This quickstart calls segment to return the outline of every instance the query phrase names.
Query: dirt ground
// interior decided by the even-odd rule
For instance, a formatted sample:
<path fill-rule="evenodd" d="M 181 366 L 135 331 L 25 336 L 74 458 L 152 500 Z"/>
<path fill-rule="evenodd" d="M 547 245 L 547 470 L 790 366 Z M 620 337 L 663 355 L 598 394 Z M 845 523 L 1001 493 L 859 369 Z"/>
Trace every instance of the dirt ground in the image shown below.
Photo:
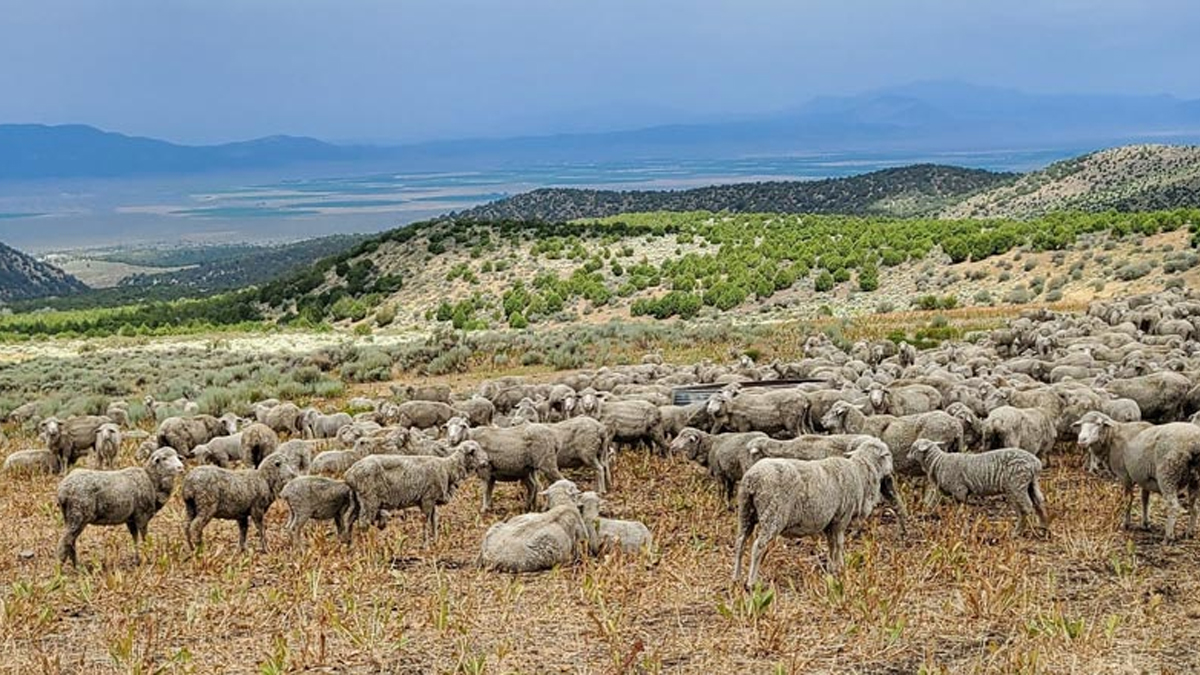
<path fill-rule="evenodd" d="M 929 513 L 917 504 L 918 485 L 905 485 L 915 527 L 906 540 L 890 512 L 879 511 L 848 538 L 848 568 L 840 579 L 822 574 L 823 541 L 776 542 L 763 565 L 764 588 L 750 593 L 730 583 L 734 521 L 711 479 L 684 459 L 626 450 L 615 461 L 616 488 L 608 497 L 610 516 L 645 520 L 655 534 L 657 551 L 646 557 L 612 555 L 535 575 L 483 572 L 472 565 L 487 526 L 518 511 L 521 498 L 515 484 L 498 488 L 498 512 L 479 515 L 480 484 L 471 480 L 442 512 L 441 540 L 429 550 L 421 547 L 421 514 L 410 511 L 381 531 L 361 532 L 349 551 L 334 542 L 329 524 L 311 524 L 306 550 L 292 550 L 281 533 L 287 505 L 276 503 L 268 517 L 269 552 L 238 554 L 235 524 L 216 520 L 205 532 L 209 548 L 196 558 L 188 554 L 182 532 L 183 508 L 177 493 L 153 522 L 143 564 L 135 566 L 126 529 L 89 527 L 78 544 L 85 571 L 60 570 L 54 558 L 61 523 L 53 498 L 57 477 L 0 477 L 0 618 L 0 672 L 314 672 L 383 673 L 856 672 L 860 673 L 963 672 L 1197 672 L 1200 668 L 1199 544 L 1191 540 L 1166 547 L 1161 542 L 1161 514 L 1155 509 L 1157 532 L 1122 532 L 1117 528 L 1122 501 L 1118 486 L 1081 473 L 1079 456 L 1059 454 L 1042 479 L 1054 521 L 1050 538 L 1012 536 L 1013 515 L 1000 501 L 960 506 L 945 502 Z M 122 464 L 133 463 L 128 446 Z"/>

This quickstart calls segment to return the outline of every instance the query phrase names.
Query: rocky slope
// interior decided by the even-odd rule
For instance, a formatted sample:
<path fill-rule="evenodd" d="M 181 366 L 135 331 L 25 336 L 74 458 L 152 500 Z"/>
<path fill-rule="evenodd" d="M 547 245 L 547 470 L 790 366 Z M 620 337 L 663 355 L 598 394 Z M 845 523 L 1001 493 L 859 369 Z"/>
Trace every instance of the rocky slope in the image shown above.
<path fill-rule="evenodd" d="M 4 302 L 48 296 L 73 294 L 88 289 L 82 282 L 56 267 L 39 261 L 24 253 L 0 243 L 0 301 Z"/>

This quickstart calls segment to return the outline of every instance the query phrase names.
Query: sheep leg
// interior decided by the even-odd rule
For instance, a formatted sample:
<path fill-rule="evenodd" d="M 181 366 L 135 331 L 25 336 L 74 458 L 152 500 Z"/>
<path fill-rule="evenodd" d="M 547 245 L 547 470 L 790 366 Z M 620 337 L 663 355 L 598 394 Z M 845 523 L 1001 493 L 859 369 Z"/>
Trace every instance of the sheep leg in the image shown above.
<path fill-rule="evenodd" d="M 1164 539 L 1165 543 L 1172 543 L 1175 539 L 1175 528 L 1178 517 L 1182 510 L 1178 497 L 1178 490 L 1172 485 L 1160 484 L 1162 497 L 1166 505 L 1166 517 Z"/>
<path fill-rule="evenodd" d="M 1131 517 L 1134 495 L 1133 485 L 1127 483 L 1124 487 L 1124 495 L 1126 499 L 1123 521 L 1123 528 L 1127 530 L 1131 529 Z"/>
<path fill-rule="evenodd" d="M 1186 536 L 1190 538 L 1195 536 L 1198 514 L 1195 507 L 1198 495 L 1200 497 L 1200 486 L 1193 482 L 1188 486 L 1187 499 L 1187 508 L 1190 514 L 1189 522 L 1186 533 Z"/>
<path fill-rule="evenodd" d="M 1033 505 L 1026 490 L 1022 489 L 1018 490 L 1011 490 L 1008 495 L 1008 501 L 1016 511 L 1018 518 L 1016 530 L 1016 535 L 1019 536 L 1026 530 L 1027 522 L 1033 511 Z"/>
<path fill-rule="evenodd" d="M 536 510 L 536 501 L 538 489 L 538 485 L 532 473 L 523 476 L 520 481 L 524 487 L 526 492 L 525 507 L 526 512 L 531 512 Z"/>
<path fill-rule="evenodd" d="M 69 560 L 73 567 L 78 567 L 76 548 L 76 542 L 85 526 L 81 521 L 77 522 L 67 521 L 66 526 L 58 547 L 58 555 L 60 562 L 64 563 Z"/>
<path fill-rule="evenodd" d="M 1042 529 L 1048 532 L 1049 528 L 1049 520 L 1045 505 L 1045 498 L 1035 477 L 1031 482 L 1028 490 L 1032 503 L 1034 509 L 1039 519 Z"/>
<path fill-rule="evenodd" d="M 1150 528 L 1150 524 L 1148 511 L 1150 496 L 1150 490 L 1146 488 L 1142 488 L 1141 494 L 1142 512 L 1142 529 L 1148 531 Z"/>
<path fill-rule="evenodd" d="M 239 516 L 236 520 L 239 530 L 239 551 L 244 553 L 246 549 L 246 544 L 249 526 L 249 516 Z"/>
<path fill-rule="evenodd" d="M 844 551 L 845 529 L 834 522 L 825 532 L 830 551 L 829 568 L 831 574 L 837 574 L 844 568 Z"/>
<path fill-rule="evenodd" d="M 486 481 L 484 491 L 481 511 L 485 513 L 490 510 L 492 502 L 492 495 L 495 484 L 495 479 L 489 476 Z"/>
<path fill-rule="evenodd" d="M 425 516 L 425 547 L 427 548 L 436 543 L 438 526 L 436 507 L 432 502 L 427 501 L 421 504 L 421 508 Z"/>
<path fill-rule="evenodd" d="M 125 523 L 133 541 L 133 545 L 135 564 L 140 566 L 141 562 L 140 553 L 138 545 L 139 543 L 139 529 L 136 520 L 132 518 Z"/>
<path fill-rule="evenodd" d="M 652 441 L 658 453 L 662 457 L 666 457 L 669 452 L 669 445 L 666 439 L 665 434 L 661 426 L 656 426 L 652 433 Z"/>
<path fill-rule="evenodd" d="M 596 472 L 597 488 L 597 492 L 604 495 L 607 491 L 607 485 L 605 473 L 605 468 L 600 458 L 601 457 L 595 457 L 593 464 Z"/>
<path fill-rule="evenodd" d="M 294 509 L 289 515 L 289 519 L 285 525 L 285 529 L 290 537 L 293 547 L 300 548 L 302 544 L 301 531 L 309 518 L 298 515 Z M 341 534 L 341 527 L 339 522 L 339 534 Z"/>
<path fill-rule="evenodd" d="M 188 546 L 193 550 L 200 549 L 203 545 L 203 530 L 213 517 L 213 513 L 210 509 L 203 513 L 196 512 L 189 521 L 185 530 Z"/>
<path fill-rule="evenodd" d="M 267 541 L 265 531 L 265 525 L 264 520 L 265 516 L 265 512 L 253 513 L 252 516 L 259 538 L 259 552 L 263 553 L 267 552 Z M 245 538 L 245 528 L 243 528 L 243 542 Z"/>
<path fill-rule="evenodd" d="M 902 534 L 907 535 L 908 529 L 907 525 L 908 517 L 907 508 L 893 477 L 888 476 L 883 479 L 881 486 L 881 492 L 884 498 L 892 504 L 896 512 Z"/>
<path fill-rule="evenodd" d="M 926 510 L 932 510 L 940 503 L 941 491 L 935 483 L 932 478 L 927 478 L 923 503 Z"/>

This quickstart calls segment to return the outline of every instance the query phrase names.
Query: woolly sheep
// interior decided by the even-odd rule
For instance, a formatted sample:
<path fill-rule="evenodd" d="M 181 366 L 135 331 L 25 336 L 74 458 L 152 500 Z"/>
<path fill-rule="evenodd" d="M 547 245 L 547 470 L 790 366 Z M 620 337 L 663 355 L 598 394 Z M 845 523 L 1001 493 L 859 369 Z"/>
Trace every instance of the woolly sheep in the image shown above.
<path fill-rule="evenodd" d="M 1020 448 L 1040 457 L 1047 457 L 1058 436 L 1058 432 L 1052 420 L 1040 409 L 1002 406 L 991 411 L 982 425 L 982 448 L 986 450 L 1004 448 Z"/>
<path fill-rule="evenodd" d="M 333 520 L 340 540 L 349 545 L 352 534 L 354 500 L 350 487 L 343 481 L 320 476 L 299 476 L 288 482 L 280 493 L 280 498 L 288 504 L 290 516 L 284 528 L 292 540 L 293 546 L 300 547 L 303 527 L 310 520 Z"/>
<path fill-rule="evenodd" d="M 557 466 L 560 470 L 585 467 L 595 469 L 597 492 L 603 495 L 609 488 L 612 482 L 609 455 L 610 439 L 608 429 L 603 423 L 588 417 L 576 417 L 548 425 L 556 436 L 558 441 Z"/>
<path fill-rule="evenodd" d="M 759 432 L 711 434 L 696 428 L 687 427 L 683 429 L 670 446 L 671 452 L 681 452 L 689 459 L 708 469 L 710 473 L 722 487 L 722 492 L 728 504 L 732 505 L 738 482 L 742 477 L 743 456 L 747 455 L 747 445 L 757 439 L 767 439 L 766 434 Z"/>
<path fill-rule="evenodd" d="M 1129 442 L 1136 436 L 1153 425 L 1147 422 L 1120 422 L 1099 411 L 1090 411 L 1072 425 L 1078 429 L 1077 444 L 1087 452 L 1085 469 L 1094 474 L 1102 467 L 1108 469 L 1114 477 L 1124 481 L 1128 477 L 1125 468 L 1125 455 Z"/>
<path fill-rule="evenodd" d="M 438 534 L 437 506 L 447 504 L 459 484 L 488 461 L 487 454 L 477 442 L 464 441 L 447 457 L 391 455 L 371 455 L 357 462 L 346 472 L 345 481 L 353 493 L 355 518 L 365 526 L 373 523 L 382 528 L 386 522 L 381 510 L 419 507 L 426 517 L 425 542 L 427 546 L 436 542 Z"/>
<path fill-rule="evenodd" d="M 752 547 L 746 586 L 750 588 L 756 582 L 760 564 L 768 543 L 778 535 L 793 537 L 825 533 L 830 549 L 829 569 L 836 574 L 844 565 L 843 547 L 846 529 L 854 519 L 868 516 L 881 499 L 880 486 L 883 478 L 892 474 L 892 454 L 882 441 L 872 440 L 861 444 L 847 457 L 833 457 L 812 461 L 771 458 L 755 463 L 743 478 L 738 493 L 738 530 L 735 546 L 733 580 L 740 580 L 746 540 L 758 526 L 759 531 Z"/>
<path fill-rule="evenodd" d="M 1200 428 L 1185 421 L 1150 427 L 1139 433 L 1129 441 L 1120 466 L 1114 467 L 1125 488 L 1126 504 L 1124 524 L 1129 527 L 1134 485 L 1141 487 L 1142 511 L 1142 527 L 1149 529 L 1148 506 L 1151 492 L 1160 493 L 1167 507 L 1164 540 L 1169 543 L 1174 540 L 1176 522 L 1183 509 L 1179 502 L 1179 493 L 1187 488 L 1187 508 L 1191 514 L 1187 530 L 1189 536 L 1194 535 L 1199 512 L 1194 508 L 1200 482 Z"/>
<path fill-rule="evenodd" d="M 897 386 L 885 386 L 875 382 L 867 393 L 867 400 L 874 412 L 902 416 L 928 412 L 939 409 L 942 404 L 942 394 L 936 389 L 926 384 L 913 384 Z"/>
<path fill-rule="evenodd" d="M 3 466 L 3 472 L 11 474 L 51 474 L 59 472 L 59 460 L 57 455 L 49 450 L 41 449 L 27 449 L 12 453 L 5 460 Z"/>
<path fill-rule="evenodd" d="M 114 423 L 106 423 L 97 428 L 94 452 L 98 466 L 103 469 L 110 469 L 115 466 L 116 458 L 120 448 L 122 437 L 120 427 Z"/>
<path fill-rule="evenodd" d="M 964 432 L 962 423 L 950 414 L 939 410 L 900 417 L 883 414 L 865 416 L 860 407 L 844 401 L 838 401 L 821 420 L 824 427 L 835 434 L 865 434 L 879 438 L 885 442 L 893 453 L 895 471 L 899 474 L 918 475 L 922 473 L 920 467 L 907 458 L 907 450 L 917 438 L 939 441 L 958 451 L 964 450 Z"/>
<path fill-rule="evenodd" d="M 357 440 L 351 450 L 329 450 L 319 453 L 313 459 L 309 470 L 314 474 L 331 477 L 342 476 L 355 462 L 372 454 L 390 454 L 399 452 L 394 438 L 374 437 L 367 437 Z"/>
<path fill-rule="evenodd" d="M 160 424 L 156 433 L 156 438 L 160 446 L 173 447 L 182 457 L 190 457 L 192 449 L 196 446 L 205 443 L 216 437 L 231 435 L 237 432 L 237 422 L 235 416 L 214 417 L 210 415 L 196 415 L 191 417 L 169 417 Z"/>
<path fill-rule="evenodd" d="M 635 444 L 643 441 L 655 448 L 665 456 L 669 447 L 664 434 L 661 412 L 657 406 L 646 401 L 633 400 L 629 401 L 606 401 L 600 409 L 598 419 L 608 428 L 613 443 Z"/>
<path fill-rule="evenodd" d="M 265 514 L 288 481 L 297 476 L 290 460 L 281 453 L 271 453 L 254 469 L 231 470 L 213 466 L 202 466 L 192 469 L 183 480 L 182 494 L 187 516 L 185 531 L 188 545 L 194 549 L 203 545 L 203 529 L 213 519 L 236 520 L 239 528 L 239 550 L 245 551 L 249 522 L 254 521 L 259 537 L 259 551 L 265 552 L 267 547 L 264 520 Z"/>
<path fill-rule="evenodd" d="M 302 412 L 294 403 L 284 402 L 266 409 L 258 417 L 258 421 L 269 427 L 274 431 L 281 434 L 285 433 L 294 436 L 302 435 L 301 423 Z"/>
<path fill-rule="evenodd" d="M 546 497 L 548 506 L 545 512 L 523 514 L 491 526 L 484 536 L 477 562 L 483 568 L 517 573 L 541 571 L 562 564 L 568 564 L 579 558 L 582 552 L 596 549 L 596 542 L 591 539 L 593 532 L 586 525 L 579 509 L 580 492 L 572 481 L 563 479 L 555 482 L 540 494 Z"/>
<path fill-rule="evenodd" d="M 86 525 L 126 525 L 134 539 L 135 559 L 140 564 L 140 557 L 136 548 L 140 540 L 144 542 L 149 521 L 169 499 L 176 477 L 185 468 L 172 448 L 160 448 L 153 453 L 141 467 L 131 467 L 115 471 L 75 470 L 62 480 L 57 489 L 56 500 L 63 517 L 64 531 L 58 547 L 59 561 L 77 566 L 76 542 Z"/>
<path fill-rule="evenodd" d="M 78 416 L 62 421 L 52 416 L 39 423 L 39 434 L 47 445 L 47 449 L 57 455 L 60 472 L 66 472 L 75 461 L 89 452 L 95 447 L 97 430 L 103 425 L 112 422 L 109 418 L 101 416 Z"/>
<path fill-rule="evenodd" d="M 293 439 L 280 444 L 273 454 L 281 454 L 291 462 L 293 468 L 298 474 L 303 475 L 309 472 L 312 462 L 314 451 L 318 451 L 327 444 L 325 441 L 315 440 Z"/>
<path fill-rule="evenodd" d="M 646 525 L 638 521 L 610 519 L 601 517 L 599 512 L 605 503 L 596 492 L 588 491 L 582 494 L 580 500 L 580 508 L 585 524 L 589 529 L 589 540 L 594 541 L 597 547 L 590 552 L 594 555 L 611 548 L 618 548 L 626 554 L 633 554 L 653 550 L 653 537 Z"/>
<path fill-rule="evenodd" d="M 210 464 L 229 469 L 234 463 L 243 462 L 244 456 L 242 452 L 243 442 L 243 433 L 240 432 L 229 436 L 220 436 L 212 439 L 206 443 L 195 446 L 191 451 L 192 459 L 198 464 Z"/>
<path fill-rule="evenodd" d="M 451 406 L 445 403 L 433 401 L 409 401 L 399 405 L 395 416 L 394 423 L 399 426 L 408 427 L 416 427 L 422 429 L 429 429 L 439 427 L 445 424 L 451 417 L 455 416 L 455 411 Z"/>
<path fill-rule="evenodd" d="M 464 416 L 473 427 L 480 427 L 490 425 L 495 415 L 495 406 L 487 398 L 474 394 L 470 399 L 453 403 L 452 407 L 457 415 Z"/>
<path fill-rule="evenodd" d="M 716 393 L 708 399 L 705 410 L 712 420 L 711 433 L 718 433 L 723 430 L 738 432 L 760 431 L 776 437 L 794 437 L 804 431 L 810 405 L 808 397 L 804 392 L 796 389 L 771 390 L 752 393 L 736 389 L 726 389 Z"/>
<path fill-rule="evenodd" d="M 342 412 L 327 414 L 322 413 L 318 410 L 310 408 L 305 410 L 300 422 L 303 435 L 305 439 L 321 439 L 336 438 L 339 429 L 344 426 L 352 424 L 353 420 L 349 414 Z"/>
<path fill-rule="evenodd" d="M 1041 461 L 1031 453 L 1019 448 L 1004 448 L 973 454 L 944 452 L 939 442 L 922 439 L 915 442 L 907 454 L 922 467 L 928 479 L 926 506 L 934 505 L 939 492 L 951 495 L 957 502 L 965 502 L 970 495 L 988 496 L 993 495 L 1004 495 L 1018 515 L 1017 534 L 1025 530 L 1029 516 L 1036 513 L 1043 531 L 1048 529 L 1048 518 L 1045 507 L 1045 499 L 1038 483 L 1038 475 L 1043 467 Z"/>
<path fill-rule="evenodd" d="M 537 493 L 535 473 L 539 473 L 552 482 L 563 478 L 557 466 L 558 436 L 548 426 L 540 424 L 529 424 L 508 428 L 466 428 L 461 417 L 458 424 L 447 426 L 447 440 L 455 445 L 467 439 L 480 443 L 487 458 L 478 471 L 485 484 L 482 508 L 484 512 L 490 510 L 495 482 L 520 482 L 526 490 L 525 509 L 530 512 L 534 509 Z"/>
<path fill-rule="evenodd" d="M 129 418 L 128 403 L 124 401 L 111 401 L 106 408 L 105 415 L 114 421 L 113 422 L 122 427 L 129 427 Z"/>

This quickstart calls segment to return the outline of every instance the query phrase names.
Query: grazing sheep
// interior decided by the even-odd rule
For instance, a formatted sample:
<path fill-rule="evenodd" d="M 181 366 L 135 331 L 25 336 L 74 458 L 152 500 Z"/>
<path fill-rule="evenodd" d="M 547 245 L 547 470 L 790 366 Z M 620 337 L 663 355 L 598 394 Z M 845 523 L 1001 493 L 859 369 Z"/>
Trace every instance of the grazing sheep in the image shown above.
<path fill-rule="evenodd" d="M 1058 430 L 1049 416 L 1039 409 L 1002 406 L 991 411 L 983 423 L 982 438 L 982 448 L 986 450 L 1005 448 L 1019 448 L 1027 451 L 1038 457 L 1047 457 L 1058 436 Z"/>
<path fill-rule="evenodd" d="M 351 540 L 352 520 L 354 500 L 350 487 L 343 481 L 320 476 L 300 476 L 287 483 L 280 493 L 280 497 L 288 504 L 290 514 L 285 529 L 291 538 L 293 546 L 300 547 L 303 527 L 310 520 L 333 520 L 340 540 L 348 545 Z"/>
<path fill-rule="evenodd" d="M 300 422 L 303 438 L 308 439 L 323 439 L 336 438 L 338 431 L 344 426 L 352 424 L 353 420 L 349 414 L 343 412 L 324 414 L 310 407 L 303 412 Z"/>
<path fill-rule="evenodd" d="M 278 434 L 287 434 L 291 436 L 298 436 L 302 434 L 301 421 L 303 412 L 294 403 L 284 402 L 265 409 L 262 414 L 257 416 L 258 421 L 269 427 Z"/>
<path fill-rule="evenodd" d="M 458 415 L 464 416 L 472 427 L 481 427 L 491 425 L 495 414 L 495 407 L 489 399 L 478 395 L 473 395 L 470 399 L 453 403 L 452 407 Z"/>
<path fill-rule="evenodd" d="M 893 462 L 896 474 L 919 475 L 923 473 L 918 465 L 907 458 L 907 450 L 917 438 L 939 441 L 958 451 L 964 450 L 964 432 L 962 422 L 944 411 L 934 411 L 899 417 L 884 414 L 869 416 L 863 414 L 861 407 L 839 400 L 821 420 L 823 426 L 834 434 L 864 434 L 876 437 L 884 441 L 897 459 Z"/>
<path fill-rule="evenodd" d="M 51 474 L 59 472 L 59 459 L 57 454 L 45 449 L 27 449 L 12 453 L 5 460 L 3 466 L 3 473 L 30 475 L 35 474 Z"/>
<path fill-rule="evenodd" d="M 568 564 L 581 557 L 581 553 L 595 549 L 594 530 L 587 527 L 579 508 L 581 494 L 573 482 L 563 479 L 555 482 L 542 493 L 547 499 L 547 511 L 523 514 L 491 526 L 484 536 L 477 562 L 483 568 L 516 573 L 542 571 L 561 564 Z"/>
<path fill-rule="evenodd" d="M 114 423 L 106 423 L 97 428 L 94 450 L 98 466 L 103 469 L 110 469 L 115 466 L 116 458 L 120 448 L 122 437 L 120 427 Z"/>
<path fill-rule="evenodd" d="M 670 446 L 671 452 L 681 452 L 689 459 L 708 469 L 710 474 L 720 483 L 727 504 L 732 505 L 738 484 L 743 474 L 743 457 L 748 455 L 747 444 L 758 439 L 768 439 L 767 435 L 761 432 L 710 434 L 699 429 L 688 427 L 683 429 Z"/>
<path fill-rule="evenodd" d="M 197 415 L 190 417 L 169 417 L 160 424 L 156 433 L 156 438 L 160 446 L 173 447 L 182 457 L 190 457 L 193 447 L 208 442 L 215 437 L 232 435 L 237 432 L 237 419 L 232 416 L 214 417 L 210 415 Z"/>
<path fill-rule="evenodd" d="M 1126 448 L 1121 466 L 1114 467 L 1125 488 L 1126 502 L 1124 525 L 1129 528 L 1134 485 L 1141 487 L 1142 529 L 1149 529 L 1148 505 L 1151 492 L 1160 493 L 1167 508 L 1164 539 L 1168 544 L 1174 540 L 1176 521 L 1183 509 L 1179 502 L 1179 493 L 1187 488 L 1187 508 L 1191 514 L 1187 530 L 1188 537 L 1194 535 L 1198 516 L 1195 503 L 1200 489 L 1200 427 L 1185 421 L 1149 427 L 1133 437 Z"/>
<path fill-rule="evenodd" d="M 534 473 L 540 473 L 550 481 L 557 481 L 563 478 L 557 466 L 558 436 L 550 427 L 540 424 L 528 424 L 506 428 L 466 428 L 464 419 L 458 417 L 456 424 L 447 426 L 447 441 L 456 445 L 467 438 L 480 444 L 486 455 L 486 460 L 480 469 L 480 475 L 485 483 L 482 510 L 486 512 L 491 509 L 493 489 L 497 481 L 520 482 L 526 490 L 525 508 L 528 512 L 534 510 L 538 489 Z"/>
<path fill-rule="evenodd" d="M 54 417 L 50 417 L 39 423 L 39 434 L 47 445 L 47 449 L 57 455 L 60 471 L 65 473 L 75 461 L 87 454 L 95 447 L 97 430 L 103 425 L 112 422 L 109 418 L 101 416 L 78 416 L 61 421 Z"/>
<path fill-rule="evenodd" d="M 279 445 L 273 454 L 281 454 L 290 462 L 298 474 L 303 475 L 309 472 L 312 462 L 314 451 L 318 451 L 326 445 L 326 441 L 293 439 Z"/>
<path fill-rule="evenodd" d="M 279 438 L 275 430 L 265 423 L 255 422 L 245 427 L 240 433 L 240 457 L 252 466 L 257 466 L 264 457 L 274 452 L 279 444 Z"/>
<path fill-rule="evenodd" d="M 653 537 L 647 526 L 638 521 L 610 519 L 601 517 L 600 510 L 605 503 L 596 492 L 588 491 L 582 494 L 580 500 L 580 508 L 585 524 L 589 529 L 589 540 L 595 542 L 596 548 L 591 551 L 594 556 L 607 549 L 619 549 L 627 554 L 635 554 L 652 550 L 653 544 Z"/>
<path fill-rule="evenodd" d="M 169 499 L 176 477 L 185 468 L 172 448 L 160 448 L 153 453 L 141 467 L 131 467 L 115 471 L 76 470 L 64 478 L 57 487 L 56 500 L 63 517 L 64 531 L 58 547 L 59 562 L 77 565 L 76 542 L 86 525 L 126 525 L 134 539 L 135 559 L 140 565 L 140 556 L 135 548 L 140 540 L 144 541 L 149 521 Z"/>
<path fill-rule="evenodd" d="M 371 454 L 390 454 L 397 453 L 398 449 L 394 440 L 390 438 L 378 437 L 366 437 L 356 441 L 353 448 L 348 450 L 329 450 L 319 453 L 313 458 L 310 468 L 311 474 L 333 477 L 341 476 L 356 462 Z"/>
<path fill-rule="evenodd" d="M 451 403 L 451 391 L 449 386 L 444 384 L 420 385 L 401 385 L 393 384 L 388 386 L 395 397 L 408 401 L 426 401 L 446 403 Z"/>
<path fill-rule="evenodd" d="M 644 442 L 656 448 L 661 454 L 666 455 L 669 447 L 664 434 L 661 412 L 657 406 L 646 401 L 631 400 L 627 401 L 608 401 L 603 404 L 598 419 L 605 424 L 614 443 L 634 444 Z"/>
<path fill-rule="evenodd" d="M 724 430 L 738 432 L 760 431 L 776 437 L 794 437 L 804 431 L 804 423 L 809 414 L 810 402 L 806 393 L 797 389 L 770 390 L 752 393 L 739 389 L 726 389 L 716 393 L 708 399 L 705 410 L 712 420 L 711 433 L 718 433 Z"/>
<path fill-rule="evenodd" d="M 249 521 L 254 521 L 259 537 L 259 552 L 265 552 L 267 547 L 264 520 L 265 514 L 288 481 L 297 476 L 290 460 L 282 454 L 272 452 L 254 469 L 231 470 L 213 466 L 202 466 L 192 469 L 183 480 L 182 494 L 188 520 L 185 529 L 188 546 L 193 549 L 203 546 L 203 530 L 211 519 L 236 520 L 239 528 L 239 550 L 245 552 Z"/>
<path fill-rule="evenodd" d="M 682 406 L 668 405 L 659 407 L 662 419 L 663 431 L 665 436 L 669 442 L 674 440 L 684 428 L 700 426 L 705 415 L 706 402 L 699 402 Z M 707 426 L 711 427 L 711 422 Z"/>
<path fill-rule="evenodd" d="M 373 523 L 382 528 L 387 522 L 381 511 L 415 507 L 419 507 L 426 517 L 425 542 L 426 546 L 436 542 L 438 534 L 437 506 L 447 504 L 459 484 L 488 461 L 487 454 L 477 442 L 464 441 L 447 457 L 391 455 L 371 455 L 355 463 L 345 474 L 345 481 L 353 493 L 355 518 L 365 526 Z"/>
<path fill-rule="evenodd" d="M 597 490 L 601 494 L 607 492 L 612 481 L 609 454 L 610 439 L 607 427 L 602 423 L 589 417 L 576 417 L 548 425 L 556 435 L 558 444 L 557 467 L 563 469 L 588 467 L 595 469 Z"/>
<path fill-rule="evenodd" d="M 212 439 L 206 443 L 195 446 L 192 450 L 192 459 L 198 464 L 210 464 L 229 469 L 235 463 L 241 462 L 246 458 L 243 454 L 243 431 L 229 436 L 220 436 Z"/>
<path fill-rule="evenodd" d="M 939 442 L 922 439 L 915 442 L 909 452 L 910 458 L 922 467 L 928 479 L 926 506 L 934 506 L 939 492 L 951 495 L 957 502 L 965 502 L 970 495 L 988 496 L 993 495 L 1004 495 L 1017 513 L 1018 518 L 1017 533 L 1024 531 L 1029 517 L 1036 512 L 1042 530 L 1048 530 L 1048 518 L 1045 507 L 1045 499 L 1038 483 L 1038 475 L 1043 467 L 1041 461 L 1030 452 L 1017 448 L 1004 448 L 973 454 L 944 452 Z"/>
<path fill-rule="evenodd" d="M 451 417 L 455 416 L 455 411 L 449 404 L 433 401 L 409 401 L 399 405 L 394 417 L 394 423 L 398 426 L 425 429 L 438 428 L 445 424 Z"/>
<path fill-rule="evenodd" d="M 830 549 L 829 569 L 836 574 L 844 565 L 843 547 L 846 529 L 854 519 L 868 516 L 881 498 L 880 487 L 884 478 L 893 474 L 891 453 L 882 441 L 870 440 L 862 443 L 846 457 L 833 457 L 812 461 L 772 458 L 759 461 L 743 477 L 738 493 L 738 532 L 735 544 L 734 581 L 739 580 L 746 540 L 759 525 L 759 531 L 751 550 L 747 587 L 754 585 L 767 544 L 779 534 L 794 537 L 825 533 Z"/>
<path fill-rule="evenodd" d="M 134 454 L 135 459 L 139 462 L 143 462 L 150 458 L 152 453 L 160 447 L 155 439 L 148 438 L 140 443 Z"/>
<path fill-rule="evenodd" d="M 384 428 L 374 421 L 355 421 L 354 423 L 342 427 L 338 430 L 336 438 L 338 443 L 344 447 L 353 447 L 356 442 L 360 439 L 375 434 Z"/>

